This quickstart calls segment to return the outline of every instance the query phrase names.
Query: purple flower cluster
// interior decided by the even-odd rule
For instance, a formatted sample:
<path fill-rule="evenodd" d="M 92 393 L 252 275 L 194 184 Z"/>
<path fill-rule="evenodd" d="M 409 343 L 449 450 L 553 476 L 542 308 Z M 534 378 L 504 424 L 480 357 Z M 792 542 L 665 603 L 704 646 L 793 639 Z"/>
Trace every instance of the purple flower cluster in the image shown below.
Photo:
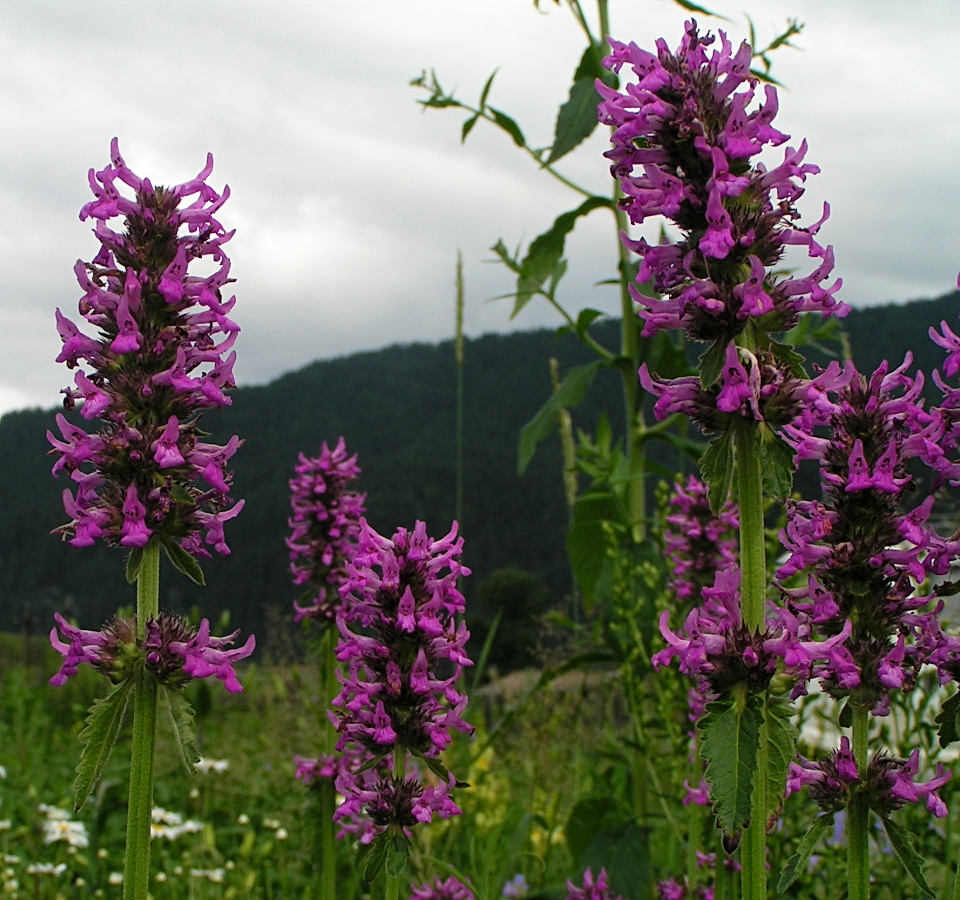
<path fill-rule="evenodd" d="M 817 763 L 802 758 L 791 763 L 787 786 L 788 795 L 807 786 L 811 796 L 825 813 L 835 813 L 847 807 L 852 793 L 856 792 L 867 796 L 871 808 L 884 818 L 908 802 L 924 801 L 929 811 L 938 818 L 947 817 L 947 807 L 937 792 L 952 776 L 939 764 L 936 776 L 927 782 L 921 783 L 914 780 L 919 768 L 919 751 L 914 751 L 909 760 L 898 759 L 881 752 L 873 755 L 868 764 L 865 776 L 859 772 L 848 738 L 843 737 L 840 748 Z"/>
<path fill-rule="evenodd" d="M 226 391 L 234 386 L 232 348 L 240 328 L 228 317 L 236 299 L 223 300 L 221 290 L 229 281 L 230 263 L 222 248 L 234 232 L 227 232 L 214 216 L 230 194 L 227 187 L 220 194 L 206 183 L 213 164 L 211 156 L 197 178 L 171 188 L 156 187 L 127 168 L 115 138 L 111 145 L 111 163 L 101 171 L 90 171 L 90 183 L 95 199 L 81 209 L 81 219 L 93 218 L 100 249 L 91 263 L 78 262 L 74 269 L 83 292 L 78 312 L 98 333 L 92 338 L 58 310 L 55 317 L 64 348 L 56 359 L 76 371 L 73 387 L 65 389 L 64 407 L 69 411 L 79 402 L 83 419 L 101 419 L 100 431 L 89 433 L 60 414 L 57 418 L 60 437 L 47 433 L 56 459 L 53 474 L 66 473 L 76 486 L 63 492 L 64 507 L 72 520 L 58 530 L 75 546 L 91 546 L 100 537 L 109 544 L 143 549 L 154 538 L 179 545 L 191 555 L 210 556 L 205 544 L 227 555 L 223 523 L 240 513 L 242 501 L 231 507 L 228 462 L 241 442 L 234 436 L 224 447 L 205 442 L 199 426 L 201 410 L 230 404 Z M 213 273 L 202 276 L 189 274 L 190 263 L 200 259 Z M 119 234 L 106 223 L 121 215 L 126 229 Z"/>
<path fill-rule="evenodd" d="M 924 410 L 920 396 L 924 380 L 906 375 L 910 357 L 893 372 L 884 362 L 868 380 L 849 363 L 844 374 L 845 386 L 829 401 L 808 409 L 800 423 L 785 430 L 798 458 L 819 460 L 824 500 L 791 502 L 781 540 L 789 555 L 777 574 L 782 579 L 803 572 L 807 582 L 796 589 L 783 589 L 787 608 L 816 632 L 833 638 L 845 629 L 850 632 L 831 658 L 815 666 L 814 674 L 830 694 L 882 715 L 888 710 L 891 690 L 911 690 L 921 666 L 930 661 L 944 640 L 938 620 L 942 602 L 929 611 L 931 598 L 916 589 L 930 574 L 946 575 L 957 547 L 939 537 L 927 523 L 935 499 L 931 495 L 912 509 L 905 503 L 914 482 L 906 467 L 911 459 L 931 461 L 929 447 L 937 445 L 944 428 L 939 413 Z M 815 426 L 827 426 L 826 435 L 815 434 Z"/>
<path fill-rule="evenodd" d="M 647 336 L 664 329 L 683 328 L 692 339 L 729 342 L 753 321 L 765 332 L 787 330 L 805 310 L 841 314 L 847 310 L 833 297 L 841 282 L 823 286 L 833 267 L 833 248 L 821 246 L 814 237 L 830 210 L 813 226 L 798 227 L 795 203 L 803 193 L 802 182 L 820 169 L 804 161 L 807 143 L 785 149 L 782 162 L 771 169 L 750 159 L 789 140 L 771 124 L 779 108 L 776 88 L 765 84 L 763 104 L 751 110 L 759 81 L 750 73 L 752 49 L 744 42 L 736 51 L 721 31 L 719 49 L 707 52 L 715 38 L 700 34 L 692 20 L 675 54 L 659 39 L 656 54 L 614 41 L 605 65 L 617 73 L 629 66 L 636 80 L 627 84 L 623 94 L 598 81 L 600 122 L 613 127 L 612 148 L 606 153 L 625 196 L 621 204 L 635 225 L 657 215 L 673 220 L 683 237 L 651 247 L 644 239 L 624 242 L 643 257 L 637 281 L 650 282 L 665 300 L 651 300 L 636 293 Z M 809 256 L 819 261 L 815 271 L 805 278 L 782 278 L 769 272 L 790 245 L 806 247 Z"/>
<path fill-rule="evenodd" d="M 438 876 L 432 884 L 428 883 L 418 887 L 413 887 L 409 900 L 475 900 L 475 895 L 471 889 L 454 876 L 450 876 L 442 882 Z"/>
<path fill-rule="evenodd" d="M 335 619 L 340 599 L 339 590 L 345 579 L 345 566 L 356 550 L 365 496 L 351 489 L 351 483 L 361 474 L 355 456 L 347 456 L 344 439 L 340 437 L 333 451 L 324 441 L 317 457 L 309 458 L 300 453 L 295 478 L 290 481 L 292 516 L 287 520 L 292 532 L 286 541 L 290 553 L 290 569 L 295 586 L 309 585 L 309 605 L 294 604 L 296 622 L 308 617 L 329 622 Z"/>
<path fill-rule="evenodd" d="M 337 789 L 347 797 L 336 817 L 365 813 L 379 830 L 392 825 L 404 829 L 419 821 L 428 821 L 434 813 L 444 818 L 459 811 L 448 795 L 456 779 L 426 787 L 416 778 L 403 777 L 406 754 L 433 761 L 452 739 L 452 729 L 471 734 L 473 729 L 461 718 L 468 699 L 455 687 L 464 666 L 472 664 L 464 651 L 469 632 L 454 618 L 464 610 L 464 600 L 457 587 L 457 578 L 470 572 L 459 561 L 463 543 L 454 528 L 439 541 L 428 537 L 424 523 L 418 521 L 412 533 L 401 527 L 391 539 L 381 536 L 362 519 L 359 546 L 352 562 L 348 562 L 343 604 L 336 619 L 341 635 L 336 657 L 349 665 L 348 675 L 339 675 L 344 688 L 333 702 L 339 730 L 338 751 L 357 745 L 373 760 L 388 757 L 396 762 L 389 775 L 372 787 L 347 776 L 338 777 Z"/>
<path fill-rule="evenodd" d="M 614 895 L 610 889 L 606 870 L 601 868 L 595 880 L 590 868 L 587 868 L 583 875 L 582 886 L 576 886 L 572 880 L 567 880 L 567 895 L 566 900 L 622 900 L 621 895 Z"/>
<path fill-rule="evenodd" d="M 71 625 L 60 614 L 54 614 L 58 625 L 50 632 L 52 646 L 65 657 L 60 669 L 50 682 L 58 687 L 76 673 L 81 663 L 88 663 L 117 684 L 130 677 L 138 666 L 143 665 L 161 683 L 181 688 L 192 679 L 214 676 L 223 682 L 230 693 L 243 691 L 233 666 L 236 662 L 251 655 L 255 647 L 255 638 L 251 635 L 242 647 L 230 649 L 239 632 L 222 637 L 211 636 L 208 619 L 202 620 L 197 630 L 178 617 L 163 614 L 147 621 L 145 637 L 140 643 L 136 638 L 136 624 L 134 620 L 115 618 L 100 631 L 83 630 Z"/>
<path fill-rule="evenodd" d="M 739 523 L 735 504 L 728 502 L 717 517 L 709 507 L 707 486 L 691 474 L 684 485 L 677 483 L 668 502 L 669 509 L 663 531 L 664 549 L 669 575 L 669 586 L 678 601 L 699 600 L 702 589 L 713 585 L 717 572 L 736 564 L 737 560 Z"/>

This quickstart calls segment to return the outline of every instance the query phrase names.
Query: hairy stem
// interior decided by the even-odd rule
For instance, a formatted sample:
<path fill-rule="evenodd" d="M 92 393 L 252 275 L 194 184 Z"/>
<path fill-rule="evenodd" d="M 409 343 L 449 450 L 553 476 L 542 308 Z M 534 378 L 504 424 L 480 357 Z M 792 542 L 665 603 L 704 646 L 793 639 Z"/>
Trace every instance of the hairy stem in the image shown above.
<path fill-rule="evenodd" d="M 151 816 L 152 812 L 158 700 L 158 684 L 153 674 L 141 666 L 134 675 L 133 696 L 133 727 L 124 873 L 123 900 L 147 900 L 149 883 Z M 147 620 L 158 617 L 159 597 L 159 568 L 160 544 L 153 540 L 144 550 L 142 565 L 137 580 L 137 637 L 141 642 L 145 636 Z"/>
<path fill-rule="evenodd" d="M 857 789 L 851 796 L 847 814 L 848 872 L 848 900 L 869 900 L 869 809 L 868 800 L 863 790 Z M 868 762 L 868 747 L 867 736 L 869 717 L 868 709 L 853 707 L 853 744 L 854 756 L 861 782 L 866 775 Z"/>

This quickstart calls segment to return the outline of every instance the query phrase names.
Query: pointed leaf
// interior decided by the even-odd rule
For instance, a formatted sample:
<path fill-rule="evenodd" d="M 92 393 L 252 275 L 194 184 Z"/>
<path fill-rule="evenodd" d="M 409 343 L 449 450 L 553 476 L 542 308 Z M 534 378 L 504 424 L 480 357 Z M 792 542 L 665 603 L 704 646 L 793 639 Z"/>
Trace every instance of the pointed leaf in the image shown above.
<path fill-rule="evenodd" d="M 560 108 L 556 120 L 554 141 L 544 165 L 551 165 L 565 156 L 591 135 L 598 123 L 597 107 L 601 99 L 595 87 L 595 77 L 577 79 L 572 85 L 568 99 Z"/>
<path fill-rule="evenodd" d="M 806 378 L 806 372 L 804 366 L 804 357 L 788 344 L 784 343 L 771 342 L 770 349 L 774 357 L 782 368 L 789 370 L 793 375 L 799 378 Z"/>
<path fill-rule="evenodd" d="M 914 838 L 910 833 L 887 817 L 881 817 L 886 833 L 895 852 L 901 863 L 920 889 L 930 896 L 935 896 L 923 874 L 924 858 L 919 854 L 914 845 Z"/>
<path fill-rule="evenodd" d="M 939 726 L 939 742 L 941 747 L 945 747 L 949 744 L 960 739 L 960 722 L 958 722 L 958 714 L 960 714 L 960 693 L 956 693 L 945 702 L 935 721 Z"/>
<path fill-rule="evenodd" d="M 479 107 L 481 111 L 485 109 L 488 96 L 493 82 L 498 71 L 496 68 L 491 74 L 483 87 L 479 101 Z"/>
<path fill-rule="evenodd" d="M 474 114 L 466 120 L 464 122 L 461 129 L 461 143 L 465 142 L 469 134 L 476 124 L 479 118 L 479 114 Z"/>
<path fill-rule="evenodd" d="M 778 502 L 782 502 L 788 498 L 792 489 L 794 470 L 794 451 L 779 434 L 769 431 L 762 437 L 761 450 L 763 482 L 765 492 Z"/>
<path fill-rule="evenodd" d="M 554 270 L 563 255 L 566 235 L 572 231 L 578 218 L 587 214 L 599 207 L 611 205 L 611 200 L 605 197 L 593 196 L 588 198 L 577 208 L 559 216 L 548 230 L 534 239 L 520 265 L 515 304 L 511 317 L 515 316 L 519 313 Z"/>
<path fill-rule="evenodd" d="M 795 758 L 798 731 L 792 721 L 793 705 L 783 697 L 768 696 L 765 712 L 764 731 L 768 757 L 767 778 L 767 829 L 774 823 L 782 808 L 790 762 Z"/>
<path fill-rule="evenodd" d="M 720 377 L 726 357 L 727 347 L 729 342 L 722 338 L 715 341 L 708 350 L 703 353 L 699 361 L 699 365 L 701 386 L 706 390 L 715 383 Z"/>
<path fill-rule="evenodd" d="M 169 685 L 161 685 L 160 695 L 164 706 L 168 713 L 172 724 L 174 737 L 181 760 L 190 774 L 195 774 L 195 764 L 200 759 L 200 755 L 195 746 L 196 734 L 194 719 L 194 711 L 184 695 L 180 690 Z"/>
<path fill-rule="evenodd" d="M 718 516 L 729 495 L 734 474 L 734 465 L 733 442 L 729 429 L 710 443 L 700 459 L 701 472 L 708 487 L 708 498 L 711 510 Z"/>
<path fill-rule="evenodd" d="M 388 832 L 382 832 L 371 843 L 364 867 L 363 877 L 365 881 L 372 883 L 384 868 L 390 848 L 390 838 Z"/>
<path fill-rule="evenodd" d="M 701 753 L 707 763 L 705 777 L 710 786 L 710 795 L 719 824 L 726 835 L 736 837 L 750 823 L 752 784 L 759 743 L 763 698 L 756 694 L 751 694 L 744 698 L 725 698 L 707 703 L 705 714 L 698 723 Z"/>
<path fill-rule="evenodd" d="M 526 142 L 522 131 L 516 122 L 512 118 L 501 111 L 489 106 L 488 110 L 493 117 L 494 121 L 498 126 L 509 134 L 517 146 L 522 148 L 526 146 Z"/>
<path fill-rule="evenodd" d="M 385 861 L 385 866 L 387 874 L 395 878 L 402 875 L 406 867 L 410 851 L 410 841 L 404 834 L 392 834 L 387 843 L 387 851 Z"/>
<path fill-rule="evenodd" d="M 532 459 L 538 445 L 542 440 L 555 432 L 558 426 L 558 415 L 561 409 L 576 407 L 582 402 L 593 381 L 601 362 L 598 360 L 570 369 L 566 374 L 558 390 L 553 393 L 528 423 L 521 429 L 518 452 L 518 472 L 522 475 Z"/>
<path fill-rule="evenodd" d="M 117 739 L 131 691 L 134 679 L 129 678 L 112 688 L 107 696 L 95 700 L 80 736 L 83 746 L 74 784 L 75 796 L 75 809 L 79 811 L 100 779 Z"/>
<path fill-rule="evenodd" d="M 127 559 L 126 572 L 126 579 L 129 584 L 135 584 L 143 566 L 143 552 L 142 548 L 134 548 L 130 553 Z"/>
<path fill-rule="evenodd" d="M 165 538 L 162 543 L 168 557 L 174 566 L 198 585 L 205 586 L 205 580 L 201 567 L 195 558 L 185 550 L 173 539 Z"/>
<path fill-rule="evenodd" d="M 777 894 L 782 894 L 793 882 L 801 872 L 806 869 L 808 862 L 813 851 L 828 831 L 832 829 L 834 819 L 832 815 L 820 815 L 816 817 L 799 844 L 795 853 L 788 861 L 780 876 L 777 885 Z"/>

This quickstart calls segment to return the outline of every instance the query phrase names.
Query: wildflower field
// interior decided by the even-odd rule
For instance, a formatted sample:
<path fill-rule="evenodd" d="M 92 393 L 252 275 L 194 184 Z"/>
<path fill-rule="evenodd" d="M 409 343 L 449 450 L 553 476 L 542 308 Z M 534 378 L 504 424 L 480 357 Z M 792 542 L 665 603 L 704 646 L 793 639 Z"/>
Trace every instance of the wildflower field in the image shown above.
<path fill-rule="evenodd" d="M 960 897 L 960 813 L 953 771 L 960 734 L 960 623 L 956 619 L 960 540 L 950 495 L 960 484 L 960 339 L 946 320 L 929 332 L 942 360 L 932 372 L 915 371 L 911 354 L 862 373 L 845 351 L 841 282 L 827 234 L 830 206 L 809 222 L 796 206 L 816 168 L 805 140 L 780 132 L 771 55 L 801 30 L 794 21 L 763 48 L 687 19 L 676 36 L 647 48 L 612 37 L 607 0 L 597 0 L 595 20 L 566 0 L 586 44 L 549 148 L 531 147 L 515 119 L 491 103 L 492 74 L 475 105 L 445 91 L 435 71 L 412 82 L 424 107 L 464 114 L 463 140 L 483 121 L 579 196 L 523 253 L 497 242 L 493 252 L 516 277 L 515 313 L 536 297 L 556 309 L 565 335 L 590 349 L 593 361 L 553 375 L 553 391 L 518 437 L 521 471 L 547 438 L 563 444 L 571 587 L 563 605 L 530 622 L 498 617 L 471 643 L 470 532 L 457 522 L 399 521 L 381 533 L 367 520 L 361 458 L 343 434 L 302 449 L 288 475 L 290 596 L 268 646 L 290 648 L 280 659 L 255 653 L 259 637 L 161 607 L 161 578 L 205 583 L 205 560 L 230 556 L 230 523 L 245 510 L 230 469 L 244 436 L 213 444 L 202 417 L 230 404 L 243 304 L 232 293 L 228 187 L 213 187 L 213 155 L 189 181 L 165 187 L 134 171 L 114 137 L 104 168 L 91 168 L 80 219 L 92 225 L 90 259 L 76 261 L 77 311 L 51 310 L 71 382 L 47 439 L 66 518 L 54 533 L 77 550 L 107 544 L 129 581 L 129 603 L 96 629 L 56 612 L 48 642 L 7 634 L 0 649 L 0 895 L 12 898 L 382 898 L 386 900 L 589 900 Z M 580 219 L 598 212 L 613 220 L 622 308 L 620 346 L 605 347 L 590 328 L 600 311 L 564 305 L 565 240 Z M 605 415 L 591 434 L 573 430 L 570 413 L 602 370 L 620 378 L 625 416 L 621 440 Z M 609 130 L 610 193 L 599 195 L 562 174 L 560 162 L 600 126 Z M 529 635 L 537 667 L 498 675 L 491 663 L 512 627 Z M 801 467 L 817 486 L 805 496 L 793 488 Z M 455 349 L 462 378 L 462 320 Z"/>

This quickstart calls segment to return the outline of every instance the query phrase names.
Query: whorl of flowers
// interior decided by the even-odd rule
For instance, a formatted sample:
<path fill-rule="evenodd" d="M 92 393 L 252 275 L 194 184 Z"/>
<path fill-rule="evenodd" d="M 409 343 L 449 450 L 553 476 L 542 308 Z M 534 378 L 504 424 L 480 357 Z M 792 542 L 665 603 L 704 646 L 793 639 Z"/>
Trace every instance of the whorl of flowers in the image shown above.
<path fill-rule="evenodd" d="M 888 816 L 908 802 L 924 801 L 929 811 L 939 818 L 947 817 L 948 809 L 937 792 L 952 776 L 938 763 L 936 777 L 924 783 L 914 781 L 919 765 L 919 751 L 914 751 L 909 760 L 899 759 L 879 751 L 870 758 L 865 775 L 861 776 L 847 737 L 842 737 L 840 748 L 817 763 L 803 758 L 791 762 L 787 785 L 788 795 L 807 786 L 812 798 L 824 812 L 833 813 L 849 807 L 850 794 L 866 794 L 870 807 L 882 817 Z"/>
<path fill-rule="evenodd" d="M 650 281 L 665 300 L 651 300 L 636 293 L 647 336 L 664 329 L 683 328 L 692 339 L 727 342 L 734 339 L 752 320 L 765 332 L 788 330 L 800 313 L 813 310 L 841 315 L 848 310 L 833 297 L 842 282 L 822 287 L 833 267 L 833 248 L 821 246 L 814 237 L 830 212 L 826 205 L 821 220 L 805 228 L 796 224 L 799 216 L 794 204 L 803 193 L 802 182 L 820 169 L 804 161 L 807 142 L 785 150 L 782 162 L 772 169 L 751 160 L 768 146 L 777 147 L 790 139 L 771 125 L 779 107 L 775 88 L 765 84 L 763 103 L 753 108 L 758 81 L 749 71 L 753 51 L 745 42 L 735 51 L 722 31 L 719 48 L 709 52 L 714 36 L 700 35 L 692 19 L 675 54 L 659 39 L 656 54 L 611 40 L 612 53 L 603 64 L 616 72 L 629 66 L 635 78 L 622 93 L 598 81 L 600 122 L 613 127 L 612 148 L 606 154 L 625 197 L 620 204 L 636 225 L 655 215 L 668 218 L 681 230 L 680 240 L 651 246 L 644 239 L 623 241 L 643 257 L 637 282 Z M 802 245 L 818 263 L 813 273 L 800 279 L 771 274 L 788 245 Z"/>
<path fill-rule="evenodd" d="M 336 656 L 349 665 L 348 674 L 339 676 L 344 687 L 333 703 L 340 735 L 336 749 L 343 750 L 353 743 L 363 748 L 370 759 L 403 757 L 406 753 L 431 761 L 451 742 L 453 729 L 470 734 L 473 729 L 461 718 L 468 699 L 455 688 L 463 667 L 472 665 L 464 650 L 469 633 L 454 617 L 465 610 L 457 579 L 470 571 L 459 562 L 463 543 L 454 526 L 448 535 L 436 541 L 427 535 L 425 523 L 419 521 L 412 532 L 400 527 L 391 539 L 381 536 L 362 519 L 359 546 L 352 562 L 347 562 L 347 579 L 342 591 L 345 599 L 336 619 L 341 635 Z M 446 794 L 456 781 L 425 788 L 414 779 L 404 779 L 395 771 L 373 791 L 338 778 L 337 788 L 348 797 L 341 810 L 359 804 L 379 827 L 395 824 L 405 829 L 415 821 L 427 821 L 431 810 L 444 817 L 457 810 Z M 363 633 L 351 630 L 349 626 L 363 628 Z"/>
<path fill-rule="evenodd" d="M 424 884 L 418 887 L 413 887 L 409 900 L 475 900 L 475 895 L 472 890 L 454 876 L 450 876 L 445 880 L 441 881 L 439 877 L 435 878 L 433 883 Z"/>
<path fill-rule="evenodd" d="M 728 501 L 718 517 L 714 515 L 709 505 L 706 485 L 691 474 L 683 486 L 678 482 L 670 499 L 663 532 L 670 587 L 678 601 L 682 602 L 692 598 L 698 601 L 702 589 L 713 585 L 717 572 L 735 564 L 737 559 L 739 523 L 735 504 Z"/>
<path fill-rule="evenodd" d="M 350 484 L 361 474 L 355 456 L 347 456 L 344 439 L 340 437 L 333 451 L 324 441 L 318 456 L 310 458 L 301 453 L 295 471 L 296 477 L 290 481 L 292 515 L 287 520 L 292 533 L 286 540 L 290 553 L 290 569 L 295 586 L 309 585 L 311 602 L 306 607 L 294 602 L 296 622 L 308 617 L 326 621 L 334 620 L 339 604 L 339 589 L 345 577 L 345 564 L 353 557 L 357 544 L 365 496 L 351 489 Z"/>
<path fill-rule="evenodd" d="M 89 546 L 102 537 L 108 544 L 141 549 L 153 538 L 179 545 L 191 555 L 209 556 L 205 544 L 226 555 L 223 522 L 239 514 L 243 502 L 229 506 L 230 477 L 227 464 L 241 442 L 234 436 L 225 447 L 207 443 L 199 426 L 201 410 L 231 404 L 226 391 L 234 386 L 232 348 L 240 328 L 228 317 L 236 299 L 224 300 L 221 291 L 229 282 L 230 263 L 222 247 L 232 236 L 215 217 L 230 191 L 217 192 L 205 182 L 213 167 L 212 155 L 196 178 L 171 188 L 156 186 L 128 169 L 113 139 L 110 164 L 101 171 L 90 170 L 89 180 L 95 199 L 81 208 L 80 219 L 93 218 L 100 249 L 90 264 L 78 260 L 75 271 L 83 292 L 78 312 L 97 332 L 92 338 L 58 310 L 55 319 L 64 346 L 56 360 L 76 370 L 74 387 L 65 389 L 64 407 L 69 411 L 80 401 L 80 415 L 87 420 L 100 419 L 100 429 L 92 434 L 58 414 L 59 438 L 48 432 L 56 459 L 53 474 L 66 473 L 76 486 L 63 492 L 63 502 L 71 521 L 58 529 L 75 546 Z M 213 273 L 203 276 L 189 274 L 190 264 L 201 259 Z M 107 223 L 122 215 L 124 232 L 113 231 Z"/>
<path fill-rule="evenodd" d="M 810 408 L 799 425 L 785 429 L 799 459 L 819 459 L 824 500 L 788 503 L 788 520 L 780 539 L 790 555 L 777 573 L 780 579 L 805 571 L 807 585 L 784 591 L 789 609 L 808 619 L 820 634 L 832 636 L 852 626 L 851 634 L 845 641 L 846 663 L 839 656 L 815 669 L 827 690 L 835 697 L 850 696 L 854 704 L 884 715 L 892 689 L 911 690 L 920 667 L 943 641 L 938 620 L 941 604 L 924 613 L 932 598 L 918 595 L 916 588 L 929 574 L 946 575 L 955 549 L 926 525 L 935 499 L 931 495 L 910 510 L 904 500 L 914 481 L 906 469 L 908 459 L 929 459 L 928 446 L 939 442 L 944 422 L 936 412 L 924 410 L 920 399 L 923 377 L 911 378 L 904 372 L 912 360 L 909 355 L 902 366 L 892 371 L 884 362 L 868 380 L 848 364 L 849 379 L 833 402 Z M 827 436 L 814 435 L 815 425 L 828 425 Z"/>
<path fill-rule="evenodd" d="M 621 895 L 614 895 L 609 888 L 607 872 L 602 867 L 595 880 L 589 866 L 583 874 L 582 886 L 578 887 L 571 879 L 567 881 L 567 895 L 566 900 L 622 900 Z"/>
<path fill-rule="evenodd" d="M 212 637 L 208 619 L 203 619 L 198 628 L 194 628 L 179 617 L 163 614 L 146 622 L 145 638 L 141 641 L 136 640 L 136 620 L 115 618 L 99 631 L 83 630 L 72 625 L 56 613 L 57 627 L 51 630 L 50 639 L 53 646 L 64 658 L 60 671 L 49 680 L 52 685 L 59 686 L 76 673 L 81 664 L 88 663 L 116 684 L 130 678 L 137 666 L 143 665 L 160 683 L 180 688 L 193 679 L 214 676 L 223 682 L 229 693 L 242 692 L 233 664 L 251 655 L 255 647 L 255 638 L 251 635 L 242 647 L 230 649 L 239 632 L 221 637 Z"/>

